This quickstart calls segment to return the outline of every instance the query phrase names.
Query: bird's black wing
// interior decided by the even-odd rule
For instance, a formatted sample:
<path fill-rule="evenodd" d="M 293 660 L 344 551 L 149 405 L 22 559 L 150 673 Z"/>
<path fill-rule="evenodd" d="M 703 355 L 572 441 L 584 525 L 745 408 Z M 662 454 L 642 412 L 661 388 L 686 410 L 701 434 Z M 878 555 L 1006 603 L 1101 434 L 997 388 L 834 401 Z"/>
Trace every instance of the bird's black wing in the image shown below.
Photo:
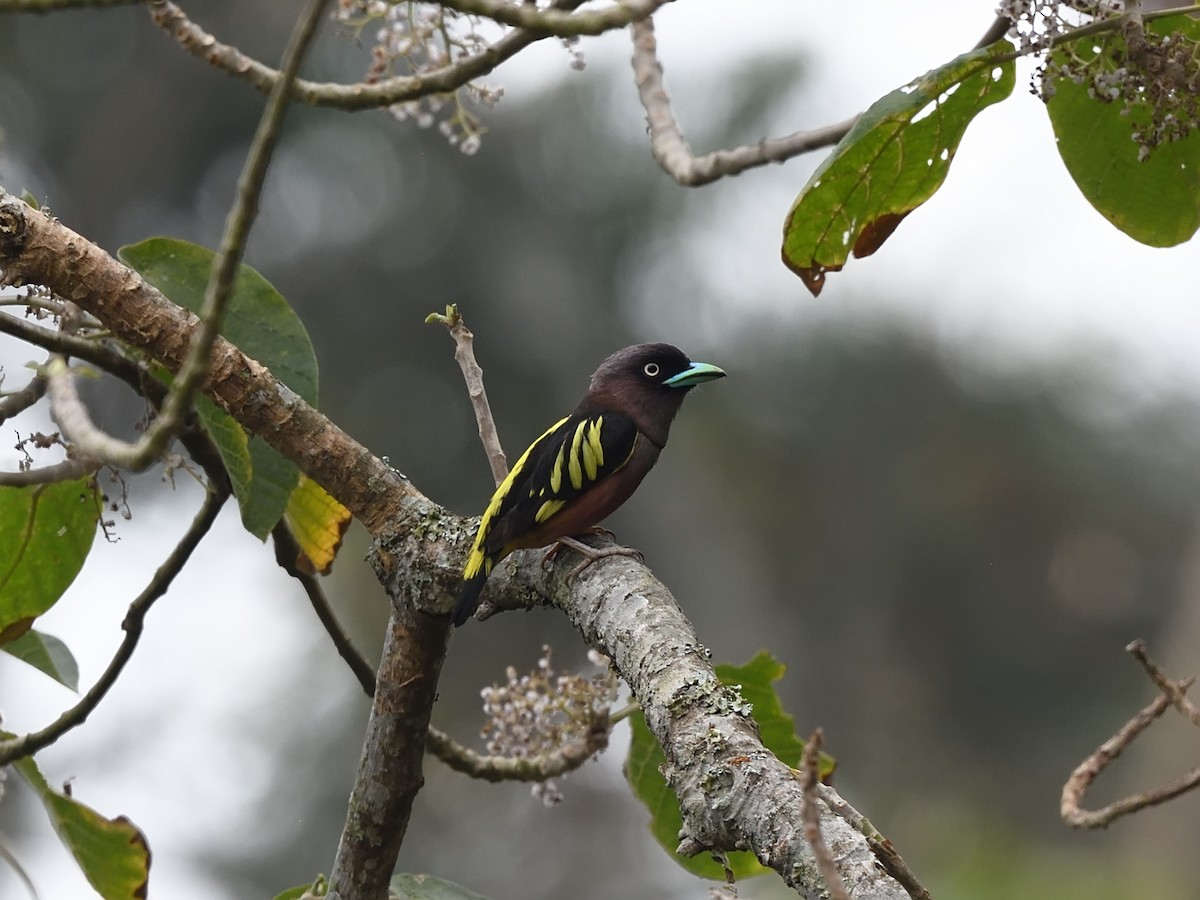
<path fill-rule="evenodd" d="M 637 429 L 630 417 L 618 412 L 607 411 L 589 414 L 576 413 L 557 422 L 527 449 L 498 488 L 484 514 L 464 575 L 470 579 L 485 564 L 485 559 L 501 552 L 505 546 L 548 520 L 568 503 L 623 466 L 631 454 L 637 438 Z"/>

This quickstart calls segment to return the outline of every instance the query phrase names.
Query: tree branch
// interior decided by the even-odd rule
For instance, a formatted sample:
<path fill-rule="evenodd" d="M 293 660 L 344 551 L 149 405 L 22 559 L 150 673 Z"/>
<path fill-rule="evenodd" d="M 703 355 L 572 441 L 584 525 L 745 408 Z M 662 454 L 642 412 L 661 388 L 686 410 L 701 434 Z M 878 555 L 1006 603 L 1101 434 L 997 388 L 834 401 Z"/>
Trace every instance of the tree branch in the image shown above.
<path fill-rule="evenodd" d="M 513 3 L 508 0 L 439 0 L 442 6 L 467 14 L 481 15 L 503 24 L 561 37 L 582 36 L 594 36 L 626 26 L 635 21 L 644 19 L 672 0 L 623 0 L 608 7 L 578 12 L 565 12 L 552 8 L 541 9 L 532 4 Z"/>
<path fill-rule="evenodd" d="M 44 395 L 47 384 L 46 377 L 40 373 L 36 373 L 25 386 L 15 391 L 0 396 L 0 424 L 9 418 L 19 414 L 39 401 Z"/>
<path fill-rule="evenodd" d="M 271 532 L 276 551 L 276 561 L 285 572 L 299 581 L 320 621 L 333 643 L 338 653 L 347 664 L 367 695 L 373 696 L 375 689 L 375 674 L 367 661 L 354 646 L 338 622 L 317 576 L 300 568 L 295 564 L 301 550 L 289 526 L 282 519 Z"/>
<path fill-rule="evenodd" d="M 252 433 L 259 434 L 349 508 L 375 535 L 392 529 L 400 522 L 433 526 L 438 511 L 403 478 L 305 403 L 261 365 L 218 336 L 211 355 L 212 365 L 205 391 Z M 152 356 L 174 373 L 181 365 L 198 318 L 174 304 L 134 272 L 67 227 L 0 188 L 0 269 L 9 284 L 43 284 L 98 317 L 117 337 Z M 447 565 L 447 583 L 453 578 Z"/>
<path fill-rule="evenodd" d="M 207 392 L 251 432 L 259 434 L 355 513 L 376 538 L 370 561 L 394 604 L 366 742 L 335 870 L 349 888 L 386 884 L 419 781 L 432 701 L 448 635 L 448 612 L 459 585 L 462 555 L 473 536 L 472 522 L 440 508 L 229 343 L 218 338 Z M 681 799 L 689 851 L 748 847 L 802 893 L 816 897 L 820 885 L 801 831 L 802 790 L 790 771 L 762 746 L 754 726 L 717 680 L 693 630 L 666 590 L 643 565 L 604 558 L 586 569 L 569 587 L 565 577 L 573 561 L 566 558 L 544 572 L 539 551 L 518 551 L 497 568 L 489 580 L 488 597 L 497 608 L 524 608 L 551 600 L 566 610 L 588 643 L 609 656 L 642 705 L 648 724 L 666 750 L 668 781 Z M 93 244 L 12 196 L 0 192 L 0 267 L 9 281 L 42 284 L 94 314 L 113 334 L 175 369 L 195 320 Z M 902 888 L 878 870 L 866 839 L 824 808 L 820 826 L 853 897 L 901 898 Z M 383 881 L 370 882 L 367 868 Z"/>
<path fill-rule="evenodd" d="M 98 470 L 101 464 L 96 460 L 86 457 L 69 459 L 53 465 L 27 469 L 15 472 L 7 471 L 0 472 L 0 486 L 9 487 L 18 487 L 77 479 Z"/>
<path fill-rule="evenodd" d="M 823 838 L 820 825 L 820 814 L 817 802 L 817 787 L 820 783 L 819 764 L 819 754 L 824 741 L 822 730 L 818 727 L 807 740 L 801 759 L 800 779 L 804 797 L 802 816 L 804 835 L 812 851 L 820 876 L 825 883 L 830 900 L 848 900 L 847 893 L 831 853 Z"/>
<path fill-rule="evenodd" d="M 293 99 L 310 105 L 352 110 L 385 107 L 430 95 L 450 92 L 492 71 L 499 65 L 532 44 L 551 36 L 548 32 L 517 30 L 510 33 L 482 52 L 453 64 L 419 76 L 400 76 L 373 83 L 360 82 L 351 84 L 321 83 L 296 78 L 290 92 Z M 244 54 L 235 47 L 222 43 L 191 21 L 179 6 L 167 0 L 159 0 L 150 6 L 153 21 L 166 31 L 186 51 L 233 76 L 246 80 L 262 91 L 270 91 L 281 77 L 278 71 Z M 576 8 L 584 0 L 556 0 L 551 6 L 558 11 Z"/>
<path fill-rule="evenodd" d="M 140 5 L 150 0 L 0 0 L 0 13 L 13 12 L 24 12 L 42 14 L 69 9 L 106 8 L 119 6 Z"/>
<path fill-rule="evenodd" d="M 455 358 L 461 369 L 476 419 L 479 436 L 488 459 L 494 481 L 498 485 L 508 474 L 507 460 L 500 442 L 484 384 L 483 371 L 476 360 L 473 350 L 473 334 L 467 327 L 456 305 L 449 305 L 445 314 L 433 313 L 425 319 L 427 323 L 439 322 L 445 325 L 455 342 Z"/>
<path fill-rule="evenodd" d="M 1136 714 L 1074 770 L 1063 787 L 1060 808 L 1061 817 L 1070 826 L 1084 828 L 1103 828 L 1118 818 L 1146 807 L 1163 803 L 1200 785 L 1200 765 L 1181 777 L 1149 791 L 1129 795 L 1095 811 L 1082 809 L 1082 804 L 1088 790 L 1102 771 L 1111 763 L 1146 729 L 1171 706 L 1200 727 L 1200 714 L 1183 694 L 1196 681 L 1194 677 L 1174 683 L 1148 658 L 1144 642 L 1135 639 L 1125 649 L 1139 661 L 1161 692 L 1152 702 Z"/>
<path fill-rule="evenodd" d="M 88 435 L 89 453 L 108 463 L 141 472 L 157 461 L 184 423 L 197 388 L 208 373 L 209 356 L 218 335 L 249 233 L 257 214 L 259 198 L 289 102 L 289 90 L 328 0 L 312 0 L 305 15 L 299 20 L 286 49 L 280 78 L 272 89 L 238 181 L 236 198 L 228 216 L 199 315 L 200 329 L 191 337 L 189 348 L 158 415 L 137 442 L 132 445 L 107 436 L 90 425 L 86 415 L 72 417 L 80 435 Z M 62 385 L 70 377 L 64 364 L 51 373 L 51 391 L 63 397 Z M 64 401 L 62 409 L 82 413 L 81 404 L 67 405 Z"/>
<path fill-rule="evenodd" d="M 662 772 L 679 800 L 684 823 L 679 852 L 688 856 L 707 850 L 749 849 L 803 896 L 817 898 L 825 889 L 802 831 L 803 788 L 790 769 L 763 746 L 755 725 L 738 696 L 720 682 L 705 655 L 700 640 L 665 586 L 645 567 L 625 559 L 604 558 L 590 565 L 568 586 L 569 558 L 543 571 L 540 551 L 517 551 L 493 571 L 486 590 L 493 609 L 511 609 L 541 604 L 546 598 L 563 609 L 588 644 L 608 656 L 641 705 L 647 724 L 661 744 L 667 760 Z M 904 888 L 881 870 L 865 837 L 820 801 L 820 827 L 851 898 L 907 898 Z"/>
<path fill-rule="evenodd" d="M 596 728 L 589 731 L 585 739 L 572 742 L 549 753 L 532 757 L 492 756 L 477 753 L 436 728 L 430 727 L 427 749 L 451 769 L 478 779 L 496 783 L 506 781 L 542 782 L 578 768 L 607 747 L 609 735 L 607 728 Z"/>
<path fill-rule="evenodd" d="M 663 79 L 663 69 L 657 57 L 657 48 L 652 19 L 646 18 L 633 23 L 631 31 L 634 49 L 632 62 L 639 99 L 646 113 L 653 157 L 664 171 L 682 185 L 692 187 L 705 185 L 724 177 L 773 162 L 782 162 L 808 151 L 836 144 L 854 125 L 859 116 L 811 131 L 802 131 L 780 138 L 765 138 L 753 144 L 714 151 L 699 157 L 693 155 L 673 114 Z"/>
<path fill-rule="evenodd" d="M 227 490 L 218 489 L 209 493 L 187 532 L 156 572 L 147 586 L 131 604 L 122 623 L 125 636 L 104 672 L 93 686 L 78 703 L 45 728 L 19 737 L 0 742 L 0 766 L 27 756 L 55 742 L 66 733 L 84 722 L 116 682 L 123 669 L 133 655 L 141 636 L 146 616 L 157 599 L 165 593 L 213 524 L 229 494 Z"/>

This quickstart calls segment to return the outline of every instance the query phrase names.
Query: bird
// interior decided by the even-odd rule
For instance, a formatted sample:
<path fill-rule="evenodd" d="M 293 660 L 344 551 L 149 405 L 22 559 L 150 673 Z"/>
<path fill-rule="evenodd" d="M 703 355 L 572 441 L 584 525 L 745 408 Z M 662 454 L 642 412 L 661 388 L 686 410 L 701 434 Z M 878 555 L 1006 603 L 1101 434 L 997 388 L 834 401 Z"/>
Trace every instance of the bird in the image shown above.
<path fill-rule="evenodd" d="M 478 608 L 484 584 L 496 564 L 517 549 L 543 547 L 590 532 L 633 494 L 667 443 L 670 426 L 686 395 L 697 385 L 727 376 L 718 366 L 692 360 L 678 348 L 668 343 L 643 343 L 624 348 L 607 357 L 592 374 L 587 391 L 573 411 L 553 424 L 527 448 L 495 491 L 484 512 L 464 566 L 462 588 L 452 614 L 455 627 L 464 624 Z M 622 547 L 592 551 L 584 566 L 611 553 L 640 554 Z"/>

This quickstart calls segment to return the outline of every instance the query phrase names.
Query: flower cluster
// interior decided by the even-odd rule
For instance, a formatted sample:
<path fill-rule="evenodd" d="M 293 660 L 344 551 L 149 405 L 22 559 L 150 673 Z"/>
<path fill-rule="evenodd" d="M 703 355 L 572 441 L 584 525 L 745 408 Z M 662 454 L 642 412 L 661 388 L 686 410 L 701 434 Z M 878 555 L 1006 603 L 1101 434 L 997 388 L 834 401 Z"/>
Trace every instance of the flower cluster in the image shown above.
<path fill-rule="evenodd" d="M 1090 22 L 1126 16 L 1125 3 L 1120 0 L 1076 0 L 1067 4 L 1040 0 L 1005 0 L 997 11 L 1012 21 L 1009 33 L 1021 52 L 1043 53 L 1044 61 L 1035 73 L 1031 90 L 1046 102 L 1054 95 L 1056 84 L 1066 80 L 1086 87 L 1090 97 L 1103 103 L 1121 103 L 1123 116 L 1138 111 L 1130 136 L 1139 148 L 1139 159 L 1145 160 L 1159 144 L 1186 138 L 1200 123 L 1200 45 L 1182 33 L 1156 34 L 1144 28 L 1139 16 L 1129 15 L 1111 29 L 1086 41 L 1063 40 L 1071 31 Z"/>
<path fill-rule="evenodd" d="M 609 728 L 609 710 L 617 697 L 617 679 L 602 656 L 589 654 L 593 661 L 603 665 L 603 671 L 591 677 L 557 673 L 552 669 L 550 647 L 545 647 L 534 672 L 519 676 L 514 667 L 507 667 L 507 683 L 482 689 L 483 708 L 488 720 L 482 730 L 488 753 L 501 756 L 531 758 L 553 752 L 571 743 L 585 740 L 590 732 Z M 544 782 L 534 786 L 534 794 L 549 805 L 559 802 L 562 796 L 553 782 Z"/>

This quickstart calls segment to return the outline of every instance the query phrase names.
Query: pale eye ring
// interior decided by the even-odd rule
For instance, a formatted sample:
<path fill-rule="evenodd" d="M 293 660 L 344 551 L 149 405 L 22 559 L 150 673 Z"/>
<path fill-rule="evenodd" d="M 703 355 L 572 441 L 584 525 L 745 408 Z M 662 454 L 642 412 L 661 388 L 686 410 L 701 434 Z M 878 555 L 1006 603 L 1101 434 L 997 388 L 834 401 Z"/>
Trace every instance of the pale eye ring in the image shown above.
<path fill-rule="evenodd" d="M 654 362 L 649 362 L 643 368 L 644 374 L 651 378 L 659 376 L 660 371 L 660 366 Z"/>

